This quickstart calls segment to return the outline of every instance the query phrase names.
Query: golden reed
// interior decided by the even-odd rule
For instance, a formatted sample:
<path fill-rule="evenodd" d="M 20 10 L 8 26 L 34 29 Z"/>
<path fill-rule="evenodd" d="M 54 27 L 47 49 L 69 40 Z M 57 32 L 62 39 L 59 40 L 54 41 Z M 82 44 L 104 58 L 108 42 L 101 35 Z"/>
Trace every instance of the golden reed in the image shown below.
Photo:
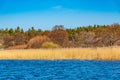
<path fill-rule="evenodd" d="M 73 59 L 88 60 L 120 60 L 120 47 L 105 47 L 101 48 L 69 48 L 53 49 L 26 49 L 10 50 L 0 50 L 0 59 L 42 59 L 49 60 L 64 59 Z"/>

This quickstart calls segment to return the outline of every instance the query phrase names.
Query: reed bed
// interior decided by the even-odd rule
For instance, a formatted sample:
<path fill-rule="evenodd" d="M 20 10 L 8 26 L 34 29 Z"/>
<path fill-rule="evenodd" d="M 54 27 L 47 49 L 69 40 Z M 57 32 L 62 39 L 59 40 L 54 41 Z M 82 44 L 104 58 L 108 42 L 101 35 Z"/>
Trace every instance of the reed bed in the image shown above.
<path fill-rule="evenodd" d="M 50 60 L 65 59 L 73 59 L 88 60 L 120 60 L 120 47 L 105 47 L 101 48 L 69 48 L 53 49 L 26 49 L 10 50 L 0 50 L 0 59 L 21 59 L 30 60 L 28 59 L 32 60 L 30 59 Z"/>

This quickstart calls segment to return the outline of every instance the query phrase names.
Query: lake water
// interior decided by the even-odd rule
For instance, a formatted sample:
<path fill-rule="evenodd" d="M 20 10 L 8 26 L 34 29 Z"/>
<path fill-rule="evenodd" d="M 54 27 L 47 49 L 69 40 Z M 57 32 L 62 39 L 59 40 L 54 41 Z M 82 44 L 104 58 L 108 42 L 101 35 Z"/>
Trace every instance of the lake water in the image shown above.
<path fill-rule="evenodd" d="M 90 60 L 92 61 L 86 60 L 57 60 L 53 61 L 47 60 L 0 60 L 0 80 L 120 80 L 120 61 L 100 61 Z"/>

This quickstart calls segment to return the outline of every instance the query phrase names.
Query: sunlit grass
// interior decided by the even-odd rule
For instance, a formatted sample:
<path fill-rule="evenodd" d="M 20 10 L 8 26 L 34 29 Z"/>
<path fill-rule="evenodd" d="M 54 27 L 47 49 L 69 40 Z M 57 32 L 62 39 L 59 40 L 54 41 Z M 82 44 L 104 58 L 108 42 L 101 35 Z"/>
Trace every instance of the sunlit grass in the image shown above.
<path fill-rule="evenodd" d="M 45 59 L 49 60 L 62 59 L 80 59 L 95 60 L 120 60 L 120 47 L 105 47 L 103 48 L 70 48 L 54 49 L 28 49 L 12 50 L 1 50 L 0 53 L 0 59 Z"/>

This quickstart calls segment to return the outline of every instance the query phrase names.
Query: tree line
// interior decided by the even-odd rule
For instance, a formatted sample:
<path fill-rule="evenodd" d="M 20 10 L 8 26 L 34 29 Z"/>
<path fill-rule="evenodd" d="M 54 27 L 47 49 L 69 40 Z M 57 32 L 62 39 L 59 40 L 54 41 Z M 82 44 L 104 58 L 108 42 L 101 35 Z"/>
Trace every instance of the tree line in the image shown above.
<path fill-rule="evenodd" d="M 40 48 L 62 48 L 79 47 L 101 47 L 116 46 L 120 46 L 120 25 L 118 24 L 114 24 L 110 25 L 96 25 L 90 26 L 92 25 L 79 27 L 67 29 L 62 25 L 55 25 L 52 30 L 46 30 L 44 31 L 40 29 L 34 29 L 34 27 L 32 27 L 26 31 L 25 31 L 19 27 L 18 27 L 15 29 L 12 28 L 8 29 L 9 28 L 4 29 L 0 29 L 0 48 L 4 48 L 7 49 L 11 47 L 16 48 L 19 46 L 21 46 L 23 47 L 20 48 L 24 49 L 35 48 L 33 49 Z M 21 45 L 25 45 L 23 46 Z"/>

